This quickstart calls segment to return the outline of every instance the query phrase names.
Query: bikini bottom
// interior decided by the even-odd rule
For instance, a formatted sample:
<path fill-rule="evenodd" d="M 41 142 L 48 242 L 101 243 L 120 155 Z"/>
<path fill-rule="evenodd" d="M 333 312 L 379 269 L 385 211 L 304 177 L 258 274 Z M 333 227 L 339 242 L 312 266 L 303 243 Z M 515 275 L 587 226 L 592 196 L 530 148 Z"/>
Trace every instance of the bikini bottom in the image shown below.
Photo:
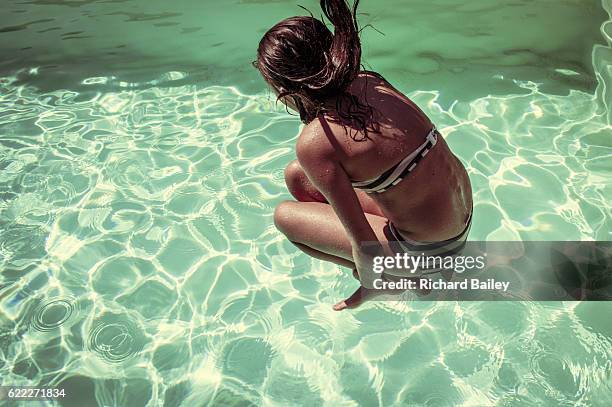
<path fill-rule="evenodd" d="M 400 252 L 407 253 L 411 256 L 422 256 L 421 265 L 417 271 L 416 276 L 413 272 L 413 277 L 435 273 L 447 270 L 443 265 L 443 260 L 449 256 L 453 257 L 459 255 L 465 247 L 472 221 L 472 211 L 471 211 L 464 230 L 458 235 L 452 238 L 438 242 L 420 242 L 409 239 L 403 236 L 395 226 L 391 222 L 387 223 L 393 239 L 390 243 L 396 252 Z"/>

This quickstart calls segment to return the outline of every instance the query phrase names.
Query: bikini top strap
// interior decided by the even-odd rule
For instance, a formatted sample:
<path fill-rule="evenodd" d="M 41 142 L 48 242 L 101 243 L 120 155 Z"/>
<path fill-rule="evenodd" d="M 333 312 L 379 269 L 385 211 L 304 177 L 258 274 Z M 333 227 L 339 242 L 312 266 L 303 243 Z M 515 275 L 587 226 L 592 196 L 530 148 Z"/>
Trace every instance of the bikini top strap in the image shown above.
<path fill-rule="evenodd" d="M 432 143 L 432 147 L 437 143 L 437 139 L 438 133 L 436 126 L 434 125 L 428 134 L 426 138 L 426 139 Z"/>

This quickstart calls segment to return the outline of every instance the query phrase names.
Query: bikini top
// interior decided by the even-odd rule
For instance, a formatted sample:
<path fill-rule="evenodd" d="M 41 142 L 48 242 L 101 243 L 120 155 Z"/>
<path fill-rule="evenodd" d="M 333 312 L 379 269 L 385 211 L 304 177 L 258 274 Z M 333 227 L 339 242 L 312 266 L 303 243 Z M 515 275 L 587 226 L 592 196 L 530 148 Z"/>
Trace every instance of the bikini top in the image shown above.
<path fill-rule="evenodd" d="M 352 181 L 352 187 L 363 190 L 367 193 L 381 193 L 396 185 L 412 171 L 413 171 L 422 158 L 426 156 L 429 151 L 436 145 L 439 133 L 434 126 L 428 134 L 424 143 L 397 164 L 379 176 L 373 179 L 364 181 Z"/>

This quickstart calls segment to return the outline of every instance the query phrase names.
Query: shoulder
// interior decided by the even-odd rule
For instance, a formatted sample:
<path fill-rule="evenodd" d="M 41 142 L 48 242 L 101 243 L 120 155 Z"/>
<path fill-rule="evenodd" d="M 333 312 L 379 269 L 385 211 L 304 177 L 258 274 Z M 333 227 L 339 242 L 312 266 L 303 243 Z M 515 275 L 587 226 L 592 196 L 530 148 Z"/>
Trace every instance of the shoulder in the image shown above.
<path fill-rule="evenodd" d="M 384 84 L 388 83 L 383 76 L 376 72 L 364 70 L 359 72 L 356 77 L 355 80 L 359 82 L 372 82 L 370 83 L 381 85 L 379 84 Z"/>
<path fill-rule="evenodd" d="M 296 145 L 296 153 L 298 160 L 301 164 L 316 164 L 317 161 L 328 159 L 332 159 L 335 155 L 335 150 L 334 146 L 325 133 L 319 120 L 315 119 L 304 127 L 298 137 Z"/>
<path fill-rule="evenodd" d="M 364 70 L 360 71 L 357 75 L 357 77 L 371 79 L 375 79 L 385 81 L 385 80 L 382 75 L 374 71 Z"/>
<path fill-rule="evenodd" d="M 360 71 L 351 84 L 349 88 L 351 93 L 361 95 L 366 94 L 368 97 L 382 90 L 387 90 L 393 87 L 381 75 L 373 71 Z"/>

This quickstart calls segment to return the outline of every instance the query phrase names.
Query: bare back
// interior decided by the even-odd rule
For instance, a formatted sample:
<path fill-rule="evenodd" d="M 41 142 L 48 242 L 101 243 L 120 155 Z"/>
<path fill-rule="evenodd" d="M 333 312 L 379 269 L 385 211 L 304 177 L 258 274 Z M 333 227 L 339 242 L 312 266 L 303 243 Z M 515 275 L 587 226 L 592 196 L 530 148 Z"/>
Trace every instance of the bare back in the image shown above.
<path fill-rule="evenodd" d="M 305 127 L 301 136 L 307 135 L 312 142 L 322 137 L 332 137 L 338 160 L 352 181 L 359 181 L 373 179 L 392 167 L 422 144 L 433 125 L 426 115 L 408 98 L 382 79 L 373 74 L 363 72 L 350 85 L 348 91 L 374 108 L 376 112 L 374 120 L 379 124 L 378 132 L 369 132 L 366 141 L 355 141 L 364 135 L 354 130 L 336 121 L 332 113 L 326 122 L 331 130 L 326 132 L 319 120 L 315 120 Z M 451 238 L 462 232 L 472 207 L 471 186 L 466 170 L 449 148 L 445 141 L 440 137 L 438 143 L 411 173 L 395 186 L 384 192 L 369 195 L 375 200 L 386 217 L 406 236 L 419 241 L 438 241 Z"/>

